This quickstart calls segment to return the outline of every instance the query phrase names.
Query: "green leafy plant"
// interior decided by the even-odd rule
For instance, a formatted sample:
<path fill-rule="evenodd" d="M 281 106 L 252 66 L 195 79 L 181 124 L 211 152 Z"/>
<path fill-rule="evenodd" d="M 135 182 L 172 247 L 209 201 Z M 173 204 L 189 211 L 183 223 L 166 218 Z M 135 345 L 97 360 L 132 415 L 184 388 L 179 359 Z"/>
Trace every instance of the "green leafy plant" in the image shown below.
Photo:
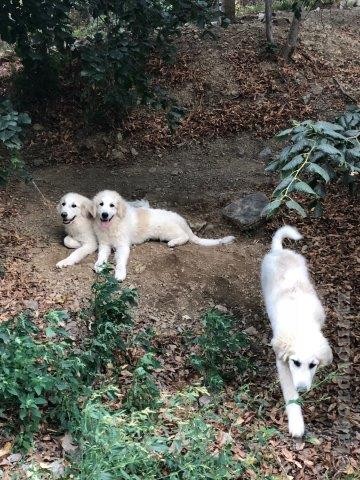
<path fill-rule="evenodd" d="M 204 376 L 204 382 L 210 389 L 217 390 L 223 387 L 225 381 L 229 381 L 242 371 L 249 364 L 243 354 L 244 348 L 249 345 L 248 339 L 243 332 L 237 330 L 236 321 L 234 317 L 223 313 L 216 309 L 213 309 L 206 313 L 202 320 L 204 332 L 194 339 L 193 343 L 197 348 L 197 353 L 193 353 L 190 360 L 191 364 Z"/>
<path fill-rule="evenodd" d="M 323 213 L 323 202 L 326 192 L 326 184 L 341 181 L 353 191 L 355 190 L 360 169 L 360 109 L 355 108 L 348 111 L 333 123 L 322 121 L 315 122 L 308 120 L 301 123 L 294 123 L 293 127 L 278 133 L 277 138 L 290 138 L 290 143 L 282 150 L 277 159 L 273 161 L 266 167 L 266 171 L 279 173 L 281 180 L 273 192 L 273 199 L 265 208 L 261 214 L 271 216 L 283 205 L 296 212 L 304 218 L 307 214 L 306 209 L 312 210 L 317 217 Z M 305 202 L 308 197 L 310 201 L 306 206 Z"/>
<path fill-rule="evenodd" d="M 122 289 L 119 283 L 110 272 L 109 268 L 103 270 L 102 274 L 92 287 L 94 297 L 89 309 L 84 312 L 85 317 L 89 320 L 89 329 L 91 334 L 85 342 L 84 349 L 87 363 L 91 365 L 91 369 L 100 372 L 104 370 L 108 364 L 121 364 L 121 355 L 126 355 L 127 345 L 127 339 L 133 325 L 131 313 L 131 307 L 136 305 L 137 298 L 137 294 L 136 290 L 126 288 Z"/>
<path fill-rule="evenodd" d="M 69 21 L 69 12 L 72 5 L 72 0 L 64 0 L 60 2 L 56 0 L 28 0 L 25 2 L 13 1 L 1 2 L 0 7 L 0 35 L 2 40 L 14 46 L 16 52 L 22 63 L 22 68 L 18 75 L 17 82 L 18 92 L 23 96 L 39 99 L 45 97 L 54 92 L 58 79 L 59 65 L 64 57 L 66 51 L 72 43 Z"/>
<path fill-rule="evenodd" d="M 160 392 L 155 382 L 151 372 L 160 366 L 160 364 L 153 353 L 146 353 L 142 358 L 140 358 L 133 373 L 132 383 L 124 404 L 128 410 L 143 410 L 147 408 L 153 409 L 157 409 L 160 393 Z"/>
<path fill-rule="evenodd" d="M 12 104 L 8 99 L 0 103 L 0 141 L 3 145 L 3 149 L 5 153 L 0 156 L 0 186 L 6 184 L 10 177 L 14 175 L 19 175 L 23 177 L 27 176 L 24 165 L 19 153 L 22 146 L 22 141 L 23 129 L 32 122 L 27 113 L 20 113 L 15 110 Z"/>
<path fill-rule="evenodd" d="M 36 326 L 28 314 L 21 314 L 15 319 L 0 324 L 0 410 L 1 416 L 12 417 L 12 431 L 20 431 L 18 442 L 21 447 L 27 449 L 31 444 L 33 434 L 38 430 L 41 420 L 47 419 L 56 420 L 65 428 L 67 417 L 74 417 L 78 412 L 78 397 L 85 392 L 79 378 L 83 374 L 85 366 L 80 357 L 74 355 L 72 343 L 61 325 L 68 316 L 62 311 L 51 311 L 44 319 L 47 326 L 44 333 Z M 45 333 L 46 341 L 42 338 Z"/>
<path fill-rule="evenodd" d="M 186 392 L 163 399 L 158 415 L 154 416 L 151 409 L 130 412 L 123 410 L 111 411 L 102 405 L 98 397 L 89 401 L 85 407 L 75 435 L 76 435 L 81 451 L 74 457 L 68 474 L 77 480 L 115 479 L 119 480 L 138 479 L 157 480 L 163 478 L 174 480 L 220 480 L 240 478 L 239 475 L 245 470 L 241 463 L 234 459 L 231 453 L 231 438 L 225 445 L 217 446 L 217 430 L 207 418 L 205 413 L 197 409 L 197 398 L 204 393 L 201 388 L 196 392 L 194 388 L 188 393 Z"/>
<path fill-rule="evenodd" d="M 44 318 L 44 328 L 40 329 L 34 322 L 28 313 L 24 313 L 13 319 L 0 324 L 0 415 L 12 418 L 12 432 L 20 431 L 17 443 L 26 450 L 30 447 L 34 433 L 38 431 L 41 422 L 50 421 L 56 427 L 66 428 L 76 421 L 82 404 L 90 393 L 90 388 L 99 373 L 103 372 L 109 364 L 120 365 L 122 359 L 121 355 L 125 355 L 127 346 L 125 339 L 132 325 L 130 306 L 135 303 L 136 291 L 127 289 L 120 290 L 118 282 L 106 271 L 93 286 L 94 298 L 87 313 L 91 319 L 88 338 L 77 346 L 69 337 L 63 327 L 68 317 L 66 313 L 61 311 L 50 311 Z M 142 389 L 144 402 L 148 392 L 155 394 L 148 378 Z M 141 380 L 136 387 L 141 390 Z M 152 359 L 148 358 L 148 369 Z"/>

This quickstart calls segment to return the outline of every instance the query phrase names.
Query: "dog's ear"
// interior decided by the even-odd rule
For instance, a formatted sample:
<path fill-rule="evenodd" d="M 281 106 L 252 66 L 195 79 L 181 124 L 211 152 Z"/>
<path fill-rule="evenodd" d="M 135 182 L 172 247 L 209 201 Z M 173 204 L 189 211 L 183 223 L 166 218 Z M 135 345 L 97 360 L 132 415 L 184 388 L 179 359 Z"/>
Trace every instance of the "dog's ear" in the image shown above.
<path fill-rule="evenodd" d="M 326 366 L 332 363 L 333 357 L 332 351 L 330 346 L 327 340 L 323 336 L 320 346 L 319 350 L 318 357 L 320 364 L 320 366 Z"/>
<path fill-rule="evenodd" d="M 82 216 L 86 217 L 87 218 L 96 216 L 96 211 L 95 204 L 89 199 L 85 199 L 82 204 L 81 206 L 81 210 Z"/>
<path fill-rule="evenodd" d="M 283 337 L 273 337 L 271 344 L 277 357 L 281 360 L 285 362 L 288 360 L 292 353 L 291 348 L 291 342 L 289 338 Z"/>
<path fill-rule="evenodd" d="M 123 218 L 125 215 L 127 206 L 125 201 L 120 195 L 116 203 L 116 206 L 117 210 L 116 215 L 121 218 Z"/>

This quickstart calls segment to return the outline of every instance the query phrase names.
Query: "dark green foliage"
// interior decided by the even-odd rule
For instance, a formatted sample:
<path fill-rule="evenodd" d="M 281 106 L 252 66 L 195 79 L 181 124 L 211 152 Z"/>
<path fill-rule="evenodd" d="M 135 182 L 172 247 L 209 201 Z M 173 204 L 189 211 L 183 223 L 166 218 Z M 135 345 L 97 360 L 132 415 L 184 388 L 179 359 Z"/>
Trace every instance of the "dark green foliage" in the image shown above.
<path fill-rule="evenodd" d="M 8 181 L 11 176 L 16 175 L 26 177 L 26 174 L 23 161 L 21 160 L 19 152 L 22 146 L 22 142 L 23 128 L 31 123 L 30 117 L 25 113 L 19 113 L 14 109 L 12 104 L 8 99 L 0 103 L 0 141 L 4 148 L 0 150 L 1 154 L 0 159 L 0 187 L 4 185 Z M 3 151 L 5 152 L 3 157 Z"/>
<path fill-rule="evenodd" d="M 160 393 L 151 373 L 155 369 L 161 365 L 156 359 L 153 353 L 147 353 L 142 357 L 140 358 L 133 373 L 133 380 L 129 391 L 127 394 L 125 402 L 125 406 L 129 411 L 138 410 L 142 410 L 146 408 L 154 409 L 158 407 L 158 404 Z"/>
<path fill-rule="evenodd" d="M 290 143 L 282 150 L 277 159 L 267 166 L 266 171 L 279 173 L 281 180 L 273 192 L 273 201 L 264 208 L 263 215 L 272 216 L 283 204 L 295 211 L 304 218 L 307 214 L 306 209 L 313 211 L 316 216 L 321 216 L 323 209 L 323 201 L 328 183 L 342 181 L 351 191 L 355 191 L 360 170 L 360 109 L 352 108 L 333 123 L 322 121 L 313 122 L 309 120 L 301 123 L 295 123 L 293 127 L 278 133 L 277 138 L 290 137 Z M 310 204 L 306 204 L 301 199 L 311 198 Z"/>
<path fill-rule="evenodd" d="M 79 347 L 69 338 L 63 327 L 68 315 L 60 311 L 49 312 L 44 318 L 44 332 L 38 328 L 28 314 L 24 313 L 14 319 L 0 324 L 0 413 L 12 418 L 13 431 L 21 431 L 18 441 L 21 446 L 26 449 L 31 445 L 32 435 L 36 433 L 41 421 L 52 421 L 56 427 L 66 428 L 77 419 L 81 404 L 90 392 L 89 388 L 99 373 L 105 370 L 106 366 L 110 363 L 116 366 L 120 364 L 120 356 L 126 349 L 123 336 L 127 334 L 132 323 L 129 308 L 135 301 L 136 295 L 135 291 L 127 289 L 120 291 L 118 283 L 106 271 L 100 280 L 94 284 L 93 289 L 95 296 L 88 314 L 92 315 L 93 320 L 88 337 Z"/>
<path fill-rule="evenodd" d="M 44 332 L 40 331 L 27 313 L 21 314 L 14 320 L 0 323 L 0 399 L 1 415 L 11 416 L 13 430 L 20 433 L 18 437 L 18 443 L 25 449 L 29 448 L 34 433 L 38 430 L 40 421 L 47 418 L 56 421 L 65 428 L 67 417 L 75 418 L 78 411 L 78 395 L 85 393 L 79 378 L 83 375 L 85 366 L 80 357 L 74 355 L 72 342 L 67 336 L 61 325 L 67 317 L 65 313 L 52 311 L 44 319 L 47 326 Z"/>
<path fill-rule="evenodd" d="M 2 40 L 14 45 L 16 52 L 23 64 L 23 69 L 20 73 L 17 84 L 19 92 L 27 97 L 30 93 L 32 98 L 42 98 L 53 92 L 58 79 L 58 65 L 64 53 L 72 42 L 68 14 L 72 4 L 72 0 L 28 0 L 24 1 L 14 0 L 0 3 L 0 35 Z"/>
<path fill-rule="evenodd" d="M 17 82 L 18 92 L 33 99 L 41 99 L 56 91 L 59 76 L 65 65 L 72 66 L 77 90 L 79 89 L 79 79 L 77 75 L 81 71 L 83 104 L 88 118 L 107 125 L 122 118 L 130 108 L 140 104 L 167 107 L 172 127 L 181 119 L 173 101 L 153 85 L 148 62 L 157 56 L 169 61 L 174 55 L 174 40 L 180 33 L 180 27 L 187 22 L 196 22 L 202 27 L 209 23 L 213 10 L 208 2 L 201 0 L 133 0 L 122 1 L 102 0 L 89 0 L 82 2 L 75 0 L 56 1 L 52 0 L 29 0 L 25 2 L 14 0 L 3 3 L 0 7 L 0 37 L 14 46 L 23 66 Z"/>
<path fill-rule="evenodd" d="M 243 350 L 249 343 L 244 333 L 237 330 L 236 319 L 215 309 L 213 309 L 205 314 L 202 321 L 204 330 L 202 334 L 194 339 L 193 342 L 198 348 L 198 353 L 191 355 L 191 363 L 204 377 L 204 382 L 210 389 L 217 390 L 223 387 L 224 382 L 234 379 L 244 368 L 247 364 L 247 360 L 243 356 Z"/>

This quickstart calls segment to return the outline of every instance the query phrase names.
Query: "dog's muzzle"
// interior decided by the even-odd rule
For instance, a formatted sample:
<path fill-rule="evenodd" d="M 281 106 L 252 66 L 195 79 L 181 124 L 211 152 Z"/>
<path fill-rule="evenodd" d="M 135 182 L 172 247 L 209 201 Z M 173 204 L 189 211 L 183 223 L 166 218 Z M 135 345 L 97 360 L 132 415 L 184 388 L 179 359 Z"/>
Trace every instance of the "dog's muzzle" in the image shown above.
<path fill-rule="evenodd" d="M 76 217 L 75 215 L 72 219 L 68 219 L 67 217 L 64 218 L 63 216 L 63 224 L 67 225 L 73 222 Z"/>

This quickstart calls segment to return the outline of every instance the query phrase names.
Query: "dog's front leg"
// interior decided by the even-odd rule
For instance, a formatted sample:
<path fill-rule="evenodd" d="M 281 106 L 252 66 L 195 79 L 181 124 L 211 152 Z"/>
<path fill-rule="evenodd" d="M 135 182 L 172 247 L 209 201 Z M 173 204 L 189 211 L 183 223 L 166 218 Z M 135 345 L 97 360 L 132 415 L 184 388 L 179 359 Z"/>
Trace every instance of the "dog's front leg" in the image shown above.
<path fill-rule="evenodd" d="M 73 249 L 81 247 L 81 243 L 70 236 L 68 234 L 67 237 L 66 235 L 63 242 L 64 244 L 67 248 Z"/>
<path fill-rule="evenodd" d="M 62 268 L 67 266 L 71 266 L 77 263 L 78 263 L 88 255 L 89 255 L 96 251 L 97 247 L 95 243 L 88 243 L 90 244 L 85 244 L 82 246 L 78 248 L 73 252 L 66 258 L 63 260 L 59 261 L 56 265 L 57 268 Z"/>
<path fill-rule="evenodd" d="M 115 274 L 115 278 L 119 281 L 123 281 L 126 277 L 126 268 L 130 252 L 130 246 L 125 244 L 116 247 L 115 256 L 116 261 Z"/>
<path fill-rule="evenodd" d="M 111 248 L 109 245 L 105 244 L 100 244 L 98 250 L 98 258 L 94 266 L 94 270 L 98 273 L 100 273 L 104 265 L 108 260 L 109 257 L 111 253 Z"/>
<path fill-rule="evenodd" d="M 301 407 L 297 402 L 299 396 L 294 386 L 292 379 L 290 370 L 287 364 L 278 358 L 276 362 L 278 373 L 282 391 L 286 405 L 286 410 L 288 418 L 288 423 L 289 433 L 294 437 L 303 437 L 305 428 Z"/>

